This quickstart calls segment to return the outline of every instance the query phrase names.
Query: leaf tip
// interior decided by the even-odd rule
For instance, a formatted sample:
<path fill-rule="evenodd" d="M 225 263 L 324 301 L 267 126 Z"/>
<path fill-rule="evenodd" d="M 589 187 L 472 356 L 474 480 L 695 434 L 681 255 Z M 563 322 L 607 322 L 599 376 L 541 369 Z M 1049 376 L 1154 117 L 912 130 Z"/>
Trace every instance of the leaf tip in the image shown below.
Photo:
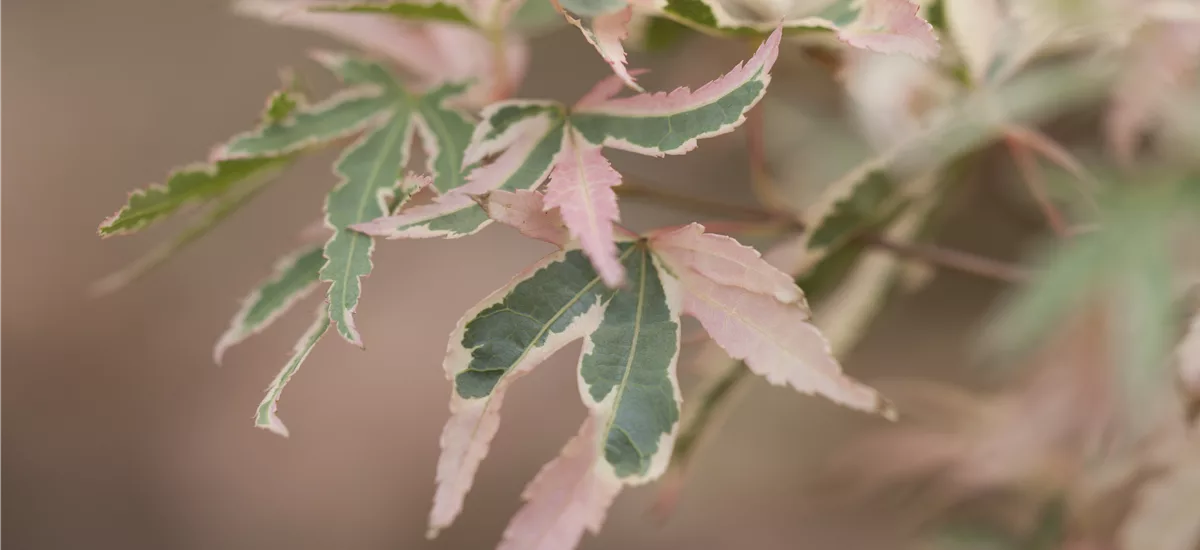
<path fill-rule="evenodd" d="M 879 395 L 876 408 L 876 412 L 885 419 L 892 422 L 895 422 L 899 420 L 899 413 L 894 403 L 881 395 Z"/>
<path fill-rule="evenodd" d="M 269 431 L 284 438 L 289 438 L 290 432 L 279 418 L 272 412 L 268 413 L 269 418 L 265 421 L 260 420 L 255 422 L 255 427 Z"/>

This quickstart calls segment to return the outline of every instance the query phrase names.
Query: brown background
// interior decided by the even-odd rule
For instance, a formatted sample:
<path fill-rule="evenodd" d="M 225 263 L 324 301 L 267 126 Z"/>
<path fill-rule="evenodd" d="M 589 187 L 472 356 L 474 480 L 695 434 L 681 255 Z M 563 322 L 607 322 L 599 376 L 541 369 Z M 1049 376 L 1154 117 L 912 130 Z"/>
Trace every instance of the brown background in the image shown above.
<path fill-rule="evenodd" d="M 445 339 L 461 312 L 546 249 L 499 227 L 456 242 L 384 242 L 378 248 L 357 319 L 368 347 L 364 353 L 331 336 L 320 344 L 286 393 L 281 412 L 293 433 L 288 440 L 252 428 L 250 414 L 306 324 L 315 296 L 264 334 L 231 350 L 222 369 L 211 364 L 211 347 L 246 292 L 313 219 L 331 182 L 328 155 L 304 162 L 228 223 L 132 288 L 101 299 L 88 298 L 87 286 L 171 234 L 168 226 L 137 236 L 101 241 L 94 229 L 136 187 L 160 180 L 169 166 L 202 159 L 210 146 L 252 122 L 284 64 L 317 74 L 302 58 L 307 46 L 332 45 L 311 34 L 272 28 L 230 15 L 224 2 L 137 0 L 82 1 L 8 0 L 3 7 L 3 230 L 3 542 L 10 548 L 326 549 L 331 548 L 491 548 L 497 541 L 525 483 L 574 431 L 582 417 L 572 371 L 578 345 L 556 356 L 516 387 L 504 408 L 505 421 L 457 524 L 432 543 L 422 538 L 449 388 L 439 367 Z M 586 537 L 582 548 L 848 548 L 876 534 L 871 528 L 844 529 L 813 503 L 806 481 L 845 426 L 872 422 L 821 401 L 756 381 L 719 434 L 706 444 L 676 515 L 662 527 L 647 514 L 654 488 L 625 491 L 599 537 Z M 989 283 L 951 274 L 889 308 L 846 367 L 863 378 L 961 368 L 973 321 L 995 290 Z M 748 203 L 740 132 L 704 143 L 693 156 L 659 160 L 613 155 L 617 167 L 707 196 Z M 577 34 L 561 30 L 534 42 L 533 72 L 524 89 L 563 100 L 578 96 L 606 70 Z M 704 42 L 686 60 L 673 53 L 634 56 L 634 65 L 659 68 L 643 79 L 649 87 L 703 82 L 743 55 L 739 49 Z M 635 228 L 674 223 L 690 218 L 628 204 L 624 216 Z M 986 252 L 1008 239 L 990 210 L 983 213 L 987 237 L 948 232 Z"/>

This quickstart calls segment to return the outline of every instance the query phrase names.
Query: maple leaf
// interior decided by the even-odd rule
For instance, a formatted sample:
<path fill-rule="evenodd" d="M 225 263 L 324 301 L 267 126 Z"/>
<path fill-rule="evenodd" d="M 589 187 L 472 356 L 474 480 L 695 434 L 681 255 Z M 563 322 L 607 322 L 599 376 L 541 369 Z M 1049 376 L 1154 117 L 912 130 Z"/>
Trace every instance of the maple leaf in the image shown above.
<path fill-rule="evenodd" d="M 692 224 L 683 228 L 650 233 L 650 246 L 681 284 L 685 293 L 683 303 L 684 312 L 698 319 L 711 338 L 733 358 L 743 360 L 751 370 L 777 385 L 786 384 L 803 393 L 819 393 L 838 403 L 862 410 L 893 416 L 892 407 L 873 390 L 844 376 L 828 342 L 811 322 L 811 314 L 801 292 L 792 279 L 763 260 L 756 251 L 724 236 L 706 233 L 700 224 Z M 677 246 L 680 241 L 691 243 L 688 247 Z M 745 274 L 735 277 L 738 268 Z"/>
<path fill-rule="evenodd" d="M 845 405 L 891 416 L 889 405 L 872 390 L 844 376 L 819 332 L 811 325 L 802 292 L 789 277 L 768 265 L 756 252 L 727 237 L 706 233 L 699 224 L 665 229 L 640 238 L 622 233 L 614 244 L 627 280 L 612 289 L 575 240 L 562 240 L 570 221 L 547 214 L 537 193 L 496 191 L 481 200 L 502 221 L 529 235 L 560 244 L 561 249 L 542 259 L 469 310 L 452 333 L 443 367 L 454 388 L 451 395 L 451 415 L 442 434 L 436 493 L 430 517 L 430 537 L 449 525 L 460 512 L 476 472 L 498 428 L 500 403 L 511 384 L 572 340 L 584 338 L 578 385 L 589 415 L 579 433 L 524 491 L 526 503 L 513 519 L 499 548 L 572 548 L 586 531 L 597 532 L 608 507 L 622 486 L 646 483 L 660 477 L 668 465 L 678 427 L 681 400 L 675 370 L 679 351 L 681 314 L 697 316 L 716 342 L 776 384 L 786 383 L 803 392 L 818 393 Z"/>
<path fill-rule="evenodd" d="M 512 13 L 522 3 L 514 0 L 493 0 L 485 2 L 438 2 L 430 4 L 411 2 L 394 2 L 386 4 L 341 4 L 318 0 L 241 0 L 234 5 L 237 13 L 270 22 L 319 32 L 384 57 L 414 76 L 413 89 L 424 90 L 449 82 L 470 82 L 469 88 L 457 100 L 465 106 L 478 106 L 508 95 L 523 78 L 529 59 L 528 44 L 518 36 L 502 32 L 503 55 L 488 55 L 494 46 L 481 30 L 497 28 L 503 31 Z"/>
<path fill-rule="evenodd" d="M 613 286 L 624 280 L 612 244 L 613 223 L 620 220 L 613 189 L 621 180 L 601 154 L 602 146 L 655 156 L 683 154 L 695 148 L 699 139 L 730 132 L 744 120 L 744 114 L 758 102 L 770 81 L 769 72 L 777 56 L 781 32 L 776 30 L 748 61 L 695 91 L 684 88 L 613 99 L 623 86 L 615 76 L 604 79 L 570 109 L 555 102 L 522 100 L 494 103 L 483 110 L 463 159 L 465 165 L 496 154 L 496 161 L 471 171 L 468 184 L 426 206 L 413 208 L 394 216 L 354 227 L 368 234 L 393 238 L 408 238 L 435 235 L 453 237 L 472 234 L 490 222 L 470 197 L 496 190 L 536 189 L 549 176 L 546 207 L 558 208 L 571 234 L 579 239 L 585 252 L 604 275 L 606 284 Z"/>
<path fill-rule="evenodd" d="M 622 9 L 611 13 L 597 14 L 592 20 L 590 26 L 586 26 L 580 20 L 563 13 L 568 22 L 580 30 L 585 38 L 611 67 L 614 73 L 625 85 L 639 92 L 645 91 L 636 83 L 634 76 L 626 67 L 626 53 L 622 43 L 629 35 L 629 26 L 633 16 L 633 6 L 626 6 Z"/>
<path fill-rule="evenodd" d="M 265 329 L 317 286 L 319 272 L 325 261 L 322 246 L 306 248 L 288 255 L 278 261 L 274 267 L 274 274 L 244 299 L 242 307 L 234 317 L 228 329 L 219 339 L 214 350 L 214 361 L 219 364 L 226 350 L 230 347 Z"/>
<path fill-rule="evenodd" d="M 92 289 L 95 294 L 106 294 L 117 290 L 171 258 L 174 254 L 206 234 L 210 230 L 249 202 L 295 160 L 295 155 L 230 159 L 215 159 L 174 169 L 163 185 L 154 185 L 131 192 L 126 203 L 113 215 L 103 221 L 98 230 L 102 237 L 132 234 L 174 215 L 183 213 L 197 206 L 206 207 L 175 238 L 153 249 L 128 266 L 96 282 Z M 290 83 L 269 97 L 262 114 L 262 125 L 269 125 L 287 117 L 304 102 L 303 96 Z M 216 147 L 217 152 L 224 148 L 223 144 Z"/>
<path fill-rule="evenodd" d="M 322 306 L 317 308 L 314 322 L 295 345 L 292 356 L 268 388 L 266 395 L 256 411 L 255 418 L 255 426 L 266 429 L 272 432 L 285 437 L 289 435 L 288 430 L 277 415 L 278 403 L 284 387 L 290 380 L 329 327 L 331 322 L 326 308 Z"/>
<path fill-rule="evenodd" d="M 585 529 L 594 534 L 599 532 L 608 509 L 621 489 L 620 480 L 597 467 L 599 456 L 595 449 L 601 427 L 597 418 L 589 416 L 576 436 L 566 444 L 558 457 L 543 467 L 521 495 L 528 503 L 519 510 L 505 530 L 499 550 L 556 550 L 573 548 L 577 546 Z"/>
<path fill-rule="evenodd" d="M 833 31 L 839 40 L 851 46 L 883 53 L 902 53 L 921 59 L 930 59 L 938 54 L 940 47 L 932 26 L 918 15 L 918 5 L 910 0 L 839 0 L 827 5 L 817 13 L 792 13 L 788 9 L 759 18 L 734 14 L 717 0 L 642 0 L 638 5 L 651 9 L 678 22 L 713 34 L 729 36 L 753 36 L 768 32 L 781 23 L 786 33 L 799 33 L 823 30 Z"/>
<path fill-rule="evenodd" d="M 276 156 L 353 134 L 362 135 L 342 153 L 334 168 L 342 181 L 330 191 L 325 205 L 326 223 L 335 231 L 324 247 L 325 262 L 319 279 L 330 283 L 328 294 L 330 316 L 341 335 L 354 344 L 363 345 L 352 318 L 361 294 L 361 278 L 371 272 L 372 239 L 348 227 L 388 214 L 426 184 L 419 178 L 398 179 L 407 162 L 413 135 L 418 134 L 427 156 L 426 170 L 431 174 L 430 186 L 442 194 L 464 184 L 468 167 L 461 161 L 472 127 L 463 115 L 443 105 L 447 100 L 463 92 L 464 85 L 446 84 L 423 94 L 413 94 L 387 69 L 373 61 L 323 53 L 316 58 L 350 87 L 323 101 L 297 111 L 286 121 L 243 134 L 226 145 L 220 154 L 227 158 Z"/>
<path fill-rule="evenodd" d="M 557 211 L 546 209 L 543 195 L 535 191 L 527 190 L 519 190 L 514 192 L 504 191 L 494 191 L 482 196 L 483 206 L 488 216 L 497 222 L 514 227 L 524 235 L 560 246 L 568 242 L 570 238 L 562 218 Z"/>

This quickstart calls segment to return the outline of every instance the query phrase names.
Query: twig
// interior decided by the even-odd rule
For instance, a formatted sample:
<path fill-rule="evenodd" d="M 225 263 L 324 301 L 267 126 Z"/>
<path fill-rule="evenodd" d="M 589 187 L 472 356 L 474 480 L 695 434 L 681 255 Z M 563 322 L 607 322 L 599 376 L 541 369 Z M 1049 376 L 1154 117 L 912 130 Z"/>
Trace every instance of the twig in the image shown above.
<path fill-rule="evenodd" d="M 1038 204 L 1048 224 L 1060 238 L 1067 236 L 1069 225 L 1064 216 L 1054 204 L 1047 192 L 1045 182 L 1041 179 L 1035 159 L 1026 146 L 1011 136 L 1006 136 L 1005 140 L 1009 148 L 1015 163 L 1027 188 Z"/>
<path fill-rule="evenodd" d="M 997 260 L 965 252 L 948 249 L 933 245 L 917 243 L 906 243 L 889 240 L 877 234 L 867 234 L 860 237 L 863 243 L 894 253 L 899 256 L 919 260 L 934 266 L 950 269 L 1010 283 L 1021 283 L 1027 281 L 1030 276 L 1029 272 L 1017 266 Z"/>
<path fill-rule="evenodd" d="M 632 181 L 627 177 L 620 186 L 614 188 L 619 196 L 637 199 L 645 199 L 666 205 L 696 212 L 719 216 L 729 216 L 748 220 L 766 222 L 777 222 L 784 220 L 796 230 L 803 230 L 803 224 L 792 216 L 782 212 L 775 212 L 758 207 L 737 205 L 726 202 L 701 198 L 693 196 L 674 193 Z"/>
<path fill-rule="evenodd" d="M 876 233 L 866 233 L 857 238 L 864 243 L 909 258 L 922 261 L 932 265 L 1011 283 L 1022 282 L 1028 279 L 1029 273 L 1017 266 L 997 260 L 964 252 L 951 250 L 932 245 L 894 242 Z M 667 205 L 709 214 L 739 217 L 767 225 L 776 225 L 784 232 L 800 233 L 807 230 L 805 224 L 788 213 L 772 211 L 756 207 L 739 206 L 713 200 L 677 194 L 627 181 L 614 189 L 623 197 L 648 199 Z"/>

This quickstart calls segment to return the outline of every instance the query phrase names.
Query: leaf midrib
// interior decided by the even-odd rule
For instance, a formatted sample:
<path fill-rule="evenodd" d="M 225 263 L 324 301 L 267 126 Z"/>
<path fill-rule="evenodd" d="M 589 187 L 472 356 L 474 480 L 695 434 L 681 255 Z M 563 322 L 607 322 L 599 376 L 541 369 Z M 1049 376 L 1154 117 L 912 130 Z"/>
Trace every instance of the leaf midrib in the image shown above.
<path fill-rule="evenodd" d="M 639 279 L 638 295 L 633 336 L 625 370 L 613 401 L 612 413 L 606 424 L 603 434 L 604 449 L 607 449 L 607 442 L 617 415 L 624 390 L 627 386 L 633 360 L 636 355 L 640 334 L 643 311 L 645 291 L 646 265 L 645 249 L 642 249 L 642 260 Z M 573 502 L 575 495 L 579 489 L 586 476 L 578 480 L 572 486 L 568 494 L 567 504 Z M 557 524 L 557 518 L 561 518 L 567 511 L 568 506 L 561 506 L 556 513 L 556 521 L 548 523 L 552 526 Z M 537 549 L 548 534 L 549 528 L 542 531 L 533 547 Z M 635 447 L 640 457 L 642 453 Z"/>
<path fill-rule="evenodd" d="M 642 248 L 642 261 L 640 268 L 638 294 L 634 325 L 633 335 L 629 353 L 624 372 L 620 383 L 617 387 L 617 392 L 614 398 L 610 416 L 605 427 L 603 440 L 606 445 L 616 420 L 624 392 L 628 385 L 629 378 L 632 371 L 632 366 L 637 353 L 643 317 L 646 279 L 646 251 Z M 643 456 L 639 448 L 633 445 L 639 456 Z M 632 446 L 632 438 L 629 438 Z"/>
<path fill-rule="evenodd" d="M 437 112 L 435 108 L 422 104 L 418 109 L 420 117 L 425 121 L 437 138 L 434 145 L 437 149 L 437 155 L 433 155 L 432 164 L 437 169 L 439 157 L 445 154 L 450 158 L 450 170 L 454 172 L 454 179 L 459 185 L 453 185 L 451 189 L 462 184 L 462 159 L 454 146 L 443 147 L 444 144 L 453 145 L 449 131 L 440 117 L 430 115 L 431 112 Z M 433 175 L 433 186 L 443 193 L 450 189 L 443 190 L 438 184 L 440 174 L 435 171 Z"/>
<path fill-rule="evenodd" d="M 544 324 L 542 328 L 525 348 L 520 356 L 510 364 L 493 387 L 493 391 L 486 396 L 482 411 L 472 429 L 472 433 L 469 441 L 474 442 L 483 418 L 486 418 L 492 398 L 497 392 L 495 388 L 504 383 L 515 366 L 520 364 L 542 337 L 557 320 L 588 291 L 602 280 L 598 273 L 548 321 Z M 620 256 L 621 261 L 637 248 L 632 247 Z M 459 472 L 463 467 L 464 461 L 460 461 Z M 469 367 L 457 374 L 471 370 Z"/>
<path fill-rule="evenodd" d="M 377 156 L 371 172 L 367 179 L 368 184 L 361 195 L 354 219 L 360 222 L 369 199 L 375 195 L 375 191 L 378 186 L 374 184 L 383 166 L 388 151 L 394 146 L 396 141 L 408 124 L 399 120 L 401 114 L 396 112 L 388 123 L 390 127 L 380 152 Z M 352 259 L 356 251 L 358 243 L 364 238 L 370 241 L 370 237 L 351 233 L 353 237 L 348 251 L 345 255 L 347 260 L 342 280 L 342 289 L 339 307 L 345 311 L 348 290 L 350 285 L 346 284 L 351 276 Z M 339 330 L 344 321 L 339 324 Z M 345 231 L 345 227 L 340 230 Z"/>

